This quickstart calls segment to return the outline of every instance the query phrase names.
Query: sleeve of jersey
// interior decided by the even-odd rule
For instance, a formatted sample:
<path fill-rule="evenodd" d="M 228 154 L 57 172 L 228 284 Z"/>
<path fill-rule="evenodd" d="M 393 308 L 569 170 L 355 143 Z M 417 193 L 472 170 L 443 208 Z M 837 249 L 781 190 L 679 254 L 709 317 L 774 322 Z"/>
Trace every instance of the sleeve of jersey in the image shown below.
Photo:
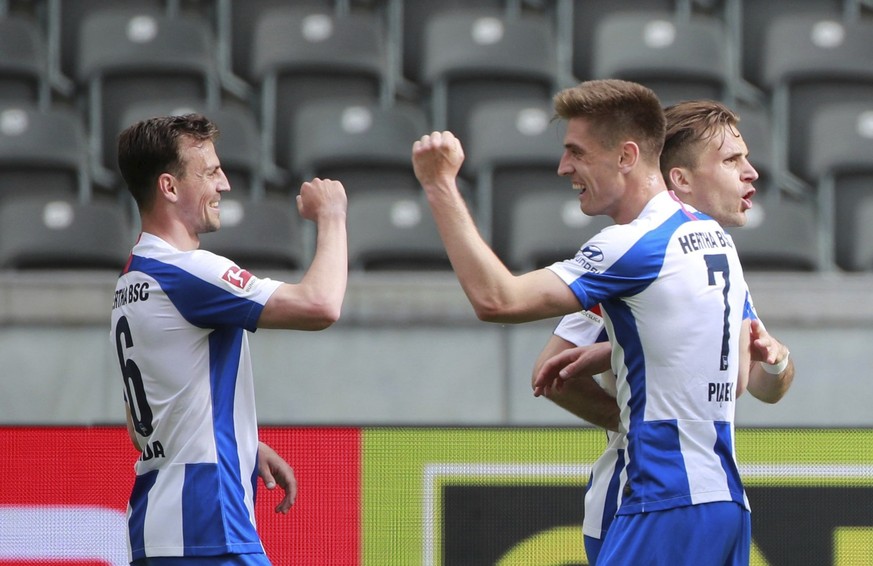
<path fill-rule="evenodd" d="M 584 309 L 592 309 L 598 304 L 615 298 L 634 295 L 647 287 L 657 276 L 663 266 L 664 256 L 670 233 L 666 231 L 656 231 L 642 232 L 632 225 L 612 226 L 601 232 L 586 243 L 574 258 L 555 263 L 546 268 L 557 274 L 572 290 Z"/>
<path fill-rule="evenodd" d="M 227 326 L 240 327 L 253 332 L 257 329 L 257 323 L 266 302 L 282 282 L 258 278 L 227 259 L 207 251 L 200 250 L 190 254 L 189 259 L 178 265 L 164 264 L 150 267 L 149 271 L 159 282 L 162 288 L 182 316 L 192 324 L 199 327 L 212 328 Z"/>
<path fill-rule="evenodd" d="M 755 309 L 752 299 L 751 294 L 747 288 L 746 295 L 746 299 L 744 309 L 744 314 L 743 318 L 753 320 L 760 320 Z"/>
<path fill-rule="evenodd" d="M 589 311 L 582 311 L 570 314 L 563 317 L 555 329 L 553 333 L 557 336 L 577 346 L 584 346 L 593 344 L 600 341 L 604 334 L 604 327 L 602 319 L 599 315 L 599 306 Z"/>

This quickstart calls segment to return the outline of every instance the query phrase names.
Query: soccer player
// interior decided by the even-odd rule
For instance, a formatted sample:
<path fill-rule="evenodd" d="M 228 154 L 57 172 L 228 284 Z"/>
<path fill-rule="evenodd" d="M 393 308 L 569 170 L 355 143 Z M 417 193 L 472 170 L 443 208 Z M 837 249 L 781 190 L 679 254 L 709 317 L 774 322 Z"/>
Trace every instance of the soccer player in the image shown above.
<path fill-rule="evenodd" d="M 458 279 L 480 320 L 515 323 L 559 316 L 601 305 L 612 352 L 612 367 L 616 371 L 621 430 L 627 432 L 626 475 L 622 504 L 600 554 L 604 564 L 652 564 L 652 549 L 674 539 L 679 550 L 661 563 L 703 566 L 748 563 L 750 547 L 749 511 L 733 450 L 736 385 L 748 380 L 750 331 L 745 319 L 747 291 L 736 250 L 718 223 L 681 202 L 667 187 L 658 167 L 665 136 L 665 114 L 655 94 L 643 85 L 619 80 L 595 80 L 561 91 L 555 97 L 555 112 L 568 123 L 557 174 L 568 177 L 579 194 L 581 210 L 589 215 L 606 214 L 617 223 L 586 242 L 575 257 L 519 276 L 509 271 L 482 239 L 455 182 L 464 157 L 461 143 L 449 132 L 432 132 L 413 143 L 413 163 Z"/>
<path fill-rule="evenodd" d="M 225 258 L 199 249 L 199 234 L 220 229 L 220 200 L 231 189 L 213 145 L 219 130 L 206 116 L 193 114 L 148 119 L 130 126 L 119 135 L 118 166 L 141 214 L 142 231 L 118 280 L 111 318 L 110 338 L 117 349 L 132 440 L 142 454 L 135 465 L 136 478 L 128 506 L 128 538 L 131 563 L 137 566 L 214 565 L 270 565 L 255 527 L 254 504 L 258 473 L 270 484 L 273 477 L 287 492 L 277 511 L 286 513 L 297 493 L 292 469 L 271 448 L 259 442 L 248 334 L 259 328 L 318 330 L 331 326 L 339 317 L 347 282 L 346 195 L 341 182 L 317 179 L 302 184 L 296 203 L 300 215 L 317 224 L 317 250 L 310 266 L 297 285 L 258 277 Z"/>
<path fill-rule="evenodd" d="M 598 308 L 591 312 L 582 312 L 564 316 L 535 363 L 533 375 L 535 394 L 545 393 L 555 403 L 582 418 L 595 421 L 607 429 L 607 446 L 602 456 L 595 462 L 586 495 L 583 529 L 587 559 L 592 566 L 596 564 L 603 538 L 621 501 L 625 437 L 617 431 L 618 407 L 615 401 L 615 377 L 609 368 L 610 350 L 607 343 L 599 342 L 603 324 Z M 665 147 L 661 156 L 661 169 L 668 186 L 686 203 L 711 216 L 725 227 L 743 226 L 755 192 L 752 184 L 759 176 L 748 160 L 748 150 L 738 128 L 739 116 L 719 102 L 702 100 L 683 102 L 666 109 L 667 129 Z M 753 320 L 753 346 L 748 390 L 764 402 L 774 403 L 783 397 L 793 380 L 794 367 L 786 347 L 767 333 L 760 321 Z"/>

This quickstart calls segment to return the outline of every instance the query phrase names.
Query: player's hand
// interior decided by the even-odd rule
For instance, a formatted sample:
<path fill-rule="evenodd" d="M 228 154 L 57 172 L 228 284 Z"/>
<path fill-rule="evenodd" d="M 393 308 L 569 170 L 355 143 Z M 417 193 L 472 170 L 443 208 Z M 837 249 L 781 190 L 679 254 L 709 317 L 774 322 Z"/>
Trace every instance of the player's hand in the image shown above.
<path fill-rule="evenodd" d="M 774 364 L 781 360 L 788 355 L 786 347 L 768 333 L 760 320 L 751 320 L 751 332 L 750 336 L 751 350 L 751 360 L 769 364 Z"/>
<path fill-rule="evenodd" d="M 275 509 L 277 513 L 287 514 L 297 498 L 297 482 L 293 470 L 290 465 L 265 443 L 260 442 L 258 453 L 258 473 L 268 490 L 274 490 L 277 485 L 284 490 L 285 495 Z"/>
<path fill-rule="evenodd" d="M 548 359 L 544 362 L 534 378 L 533 385 L 535 396 L 548 395 L 550 391 L 561 391 L 566 380 L 584 377 L 589 377 L 610 369 L 610 362 L 611 346 L 607 341 L 586 346 L 581 346 L 564 350 Z"/>
<path fill-rule="evenodd" d="M 302 217 L 308 220 L 316 221 L 320 218 L 331 215 L 338 215 L 345 216 L 347 209 L 347 197 L 344 186 L 339 181 L 328 179 L 315 178 L 310 181 L 302 183 L 300 191 L 296 198 L 298 211 Z"/>
<path fill-rule="evenodd" d="M 412 156 L 413 167 L 417 178 L 425 189 L 432 186 L 448 182 L 453 183 L 459 172 L 465 158 L 463 149 L 459 140 L 449 131 L 439 132 L 435 131 L 422 137 L 414 142 Z"/>

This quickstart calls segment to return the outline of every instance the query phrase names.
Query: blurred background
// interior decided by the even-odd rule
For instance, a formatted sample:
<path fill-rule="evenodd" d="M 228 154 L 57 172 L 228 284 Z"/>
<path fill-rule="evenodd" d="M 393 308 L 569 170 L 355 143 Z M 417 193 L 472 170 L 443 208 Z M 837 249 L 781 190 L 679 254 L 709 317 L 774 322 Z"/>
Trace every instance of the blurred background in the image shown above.
<path fill-rule="evenodd" d="M 317 175 L 343 180 L 349 194 L 350 284 L 343 319 L 326 333 L 258 332 L 253 341 L 261 421 L 268 423 L 499 424 L 575 424 L 574 420 L 528 391 L 531 366 L 556 321 L 510 327 L 478 323 L 453 276 L 410 165 L 411 142 L 432 129 L 453 128 L 466 146 L 462 188 L 484 236 L 512 270 L 528 270 L 570 256 L 609 219 L 585 217 L 568 183 L 555 174 L 563 135 L 552 116 L 550 97 L 559 89 L 590 78 L 617 77 L 639 81 L 655 89 L 665 104 L 699 96 L 722 100 L 738 111 L 753 163 L 761 174 L 748 226 L 733 232 L 759 312 L 771 331 L 791 347 L 799 375 L 785 402 L 769 407 L 749 398 L 738 405 L 742 425 L 871 425 L 873 389 L 867 352 L 873 330 L 873 4 L 860 0 L 476 0 L 429 2 L 390 0 L 133 0 L 0 0 L 0 357 L 3 369 L 0 423 L 122 423 L 121 389 L 107 328 L 114 281 L 139 230 L 137 214 L 115 167 L 115 136 L 128 124 L 151 115 L 200 111 L 212 116 L 223 132 L 217 147 L 234 189 L 222 201 L 222 231 L 204 236 L 202 246 L 228 256 L 256 274 L 295 281 L 311 259 L 315 226 L 299 219 L 292 201 L 301 181 Z"/>
<path fill-rule="evenodd" d="M 268 550 L 294 564 L 494 564 L 535 564 L 536 544 L 512 554 L 525 541 L 545 540 L 565 549 L 561 521 L 580 521 L 585 478 L 602 445 L 600 433 L 530 392 L 530 369 L 558 320 L 514 326 L 479 323 L 453 275 L 411 167 L 411 142 L 433 129 L 453 129 L 466 147 L 460 186 L 486 239 L 511 270 L 525 271 L 568 257 L 610 220 L 583 216 L 569 184 L 555 174 L 562 144 L 561 124 L 552 121 L 551 97 L 557 90 L 591 78 L 619 77 L 648 84 L 666 104 L 700 97 L 719 99 L 734 108 L 760 177 L 748 226 L 732 230 L 758 311 L 770 331 L 789 346 L 798 374 L 788 396 L 772 407 L 745 395 L 738 403 L 739 450 L 756 515 L 754 564 L 869 564 L 873 547 L 873 466 L 871 350 L 873 323 L 873 1 L 860 0 L 0 0 L 0 465 L 0 564 L 36 564 L 36 555 L 69 559 L 80 537 L 56 538 L 91 524 L 109 558 L 74 564 L 124 564 L 123 515 L 135 455 L 126 442 L 121 381 L 108 323 L 115 282 L 139 230 L 137 214 L 115 167 L 115 137 L 125 126 L 148 116 L 196 111 L 209 115 L 223 130 L 217 148 L 234 190 L 222 199 L 222 230 L 205 236 L 201 244 L 261 276 L 296 281 L 313 256 L 314 226 L 298 218 L 293 198 L 302 180 L 317 176 L 342 180 L 349 194 L 350 283 L 341 321 L 323 333 L 258 331 L 251 339 L 260 420 L 266 438 L 294 463 L 301 485 L 315 486 L 288 526 L 272 517 L 267 496 L 258 508 Z M 493 511 L 527 525 L 486 552 L 476 545 L 508 532 Z M 561 564 L 584 564 L 584 550 L 573 546 Z M 43 485 L 33 474 L 57 476 Z M 67 504 L 92 510 L 68 513 Z"/>

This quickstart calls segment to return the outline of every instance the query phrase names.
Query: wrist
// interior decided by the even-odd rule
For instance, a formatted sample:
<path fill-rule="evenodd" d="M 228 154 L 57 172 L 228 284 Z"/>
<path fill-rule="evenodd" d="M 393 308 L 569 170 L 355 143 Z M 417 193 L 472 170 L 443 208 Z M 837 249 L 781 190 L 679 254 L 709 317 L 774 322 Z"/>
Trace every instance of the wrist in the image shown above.
<path fill-rule="evenodd" d="M 770 364 L 761 362 L 762 369 L 769 374 L 774 375 L 778 375 L 782 373 L 787 367 L 789 360 L 790 355 L 790 351 L 786 351 L 786 354 L 782 360 L 774 364 Z"/>

